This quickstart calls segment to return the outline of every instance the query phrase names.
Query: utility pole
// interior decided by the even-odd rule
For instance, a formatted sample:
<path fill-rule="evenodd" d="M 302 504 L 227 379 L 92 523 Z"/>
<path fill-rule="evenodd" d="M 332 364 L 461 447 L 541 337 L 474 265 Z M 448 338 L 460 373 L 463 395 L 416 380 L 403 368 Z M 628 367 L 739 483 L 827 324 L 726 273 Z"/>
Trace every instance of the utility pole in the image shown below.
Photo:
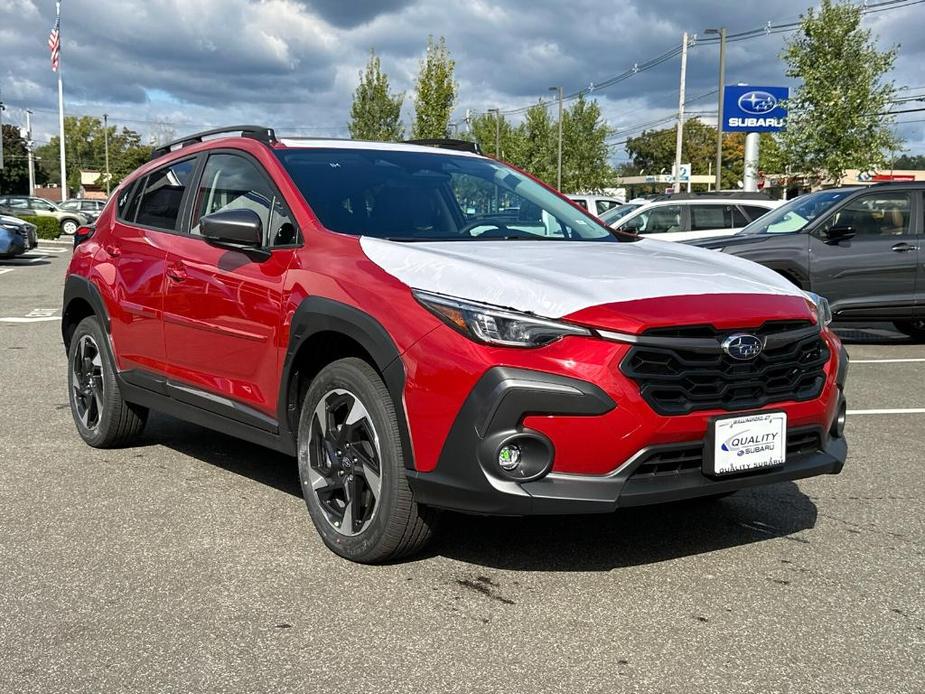
<path fill-rule="evenodd" d="M 26 118 L 26 139 L 29 185 L 29 196 L 34 196 L 35 180 L 34 157 L 34 144 L 32 136 L 31 117 L 33 112 L 27 109 L 25 112 Z"/>
<path fill-rule="evenodd" d="M 5 167 L 4 160 L 3 135 L 2 136 L 3 128 L 3 111 L 6 109 L 0 96 L 0 171 L 3 171 Z"/>
<path fill-rule="evenodd" d="M 717 129 L 716 164 L 715 175 L 715 190 L 721 190 L 722 151 L 723 135 L 723 120 L 725 76 L 725 62 L 726 40 L 727 31 L 725 27 L 717 29 L 706 29 L 705 34 L 718 34 L 720 47 L 719 50 L 719 71 L 718 94 Z"/>
<path fill-rule="evenodd" d="M 681 190 L 681 183 L 680 178 L 682 154 L 684 113 L 685 99 L 686 76 L 688 41 L 688 33 L 684 32 L 682 38 L 682 45 L 680 79 L 678 116 L 676 140 L 676 148 L 674 178 L 674 192 L 678 194 Z"/>
<path fill-rule="evenodd" d="M 556 187 L 561 193 L 562 183 L 562 161 L 563 139 L 563 88 L 560 86 L 556 87 L 549 87 L 550 91 L 556 91 L 558 99 L 558 149 L 557 172 L 557 183 Z"/>
<path fill-rule="evenodd" d="M 110 180 L 109 157 L 108 132 L 108 114 L 103 113 L 104 125 L 104 141 L 105 163 L 105 170 L 106 192 L 107 198 L 110 196 Z"/>

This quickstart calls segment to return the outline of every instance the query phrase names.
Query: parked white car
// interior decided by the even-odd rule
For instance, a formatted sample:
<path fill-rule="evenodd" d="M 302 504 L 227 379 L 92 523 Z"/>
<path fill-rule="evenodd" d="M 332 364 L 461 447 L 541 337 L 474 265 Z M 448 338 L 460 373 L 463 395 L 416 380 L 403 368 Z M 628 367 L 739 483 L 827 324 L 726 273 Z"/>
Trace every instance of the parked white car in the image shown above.
<path fill-rule="evenodd" d="M 604 215 L 603 220 L 614 229 L 670 241 L 682 241 L 731 235 L 741 230 L 744 226 L 783 203 L 754 194 L 707 195 L 682 193 L 632 206 L 628 204 L 624 206 L 624 212 L 618 217 L 620 210 L 615 209 L 609 214 Z"/>
<path fill-rule="evenodd" d="M 600 195 L 570 194 L 567 197 L 581 206 L 592 214 L 599 217 L 609 210 L 622 204 L 623 201 L 613 197 Z"/>

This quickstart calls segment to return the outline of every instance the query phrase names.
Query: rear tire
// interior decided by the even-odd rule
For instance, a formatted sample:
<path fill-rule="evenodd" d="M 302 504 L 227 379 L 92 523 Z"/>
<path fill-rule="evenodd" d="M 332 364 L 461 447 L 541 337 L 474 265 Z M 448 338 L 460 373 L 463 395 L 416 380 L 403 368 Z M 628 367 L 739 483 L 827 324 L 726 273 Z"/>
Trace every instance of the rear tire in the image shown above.
<path fill-rule="evenodd" d="M 61 222 L 60 226 L 62 234 L 70 236 L 73 236 L 76 232 L 79 226 L 78 222 L 73 219 L 66 219 Z"/>
<path fill-rule="evenodd" d="M 107 338 L 96 317 L 92 316 L 82 320 L 72 335 L 68 352 L 68 384 L 70 408 L 79 434 L 88 445 L 97 448 L 113 448 L 129 445 L 142 433 L 148 414 L 148 409 L 126 402 L 122 397 L 108 351 L 105 347 Z"/>
<path fill-rule="evenodd" d="M 301 486 L 310 517 L 325 544 L 341 557 L 360 563 L 381 563 L 409 555 L 421 549 L 431 537 L 439 512 L 415 503 L 405 472 L 405 459 L 393 402 L 381 378 L 371 366 L 361 359 L 347 358 L 328 365 L 314 378 L 302 402 L 298 433 L 298 457 Z"/>
<path fill-rule="evenodd" d="M 917 341 L 921 342 L 925 341 L 925 320 L 921 319 L 916 320 L 906 321 L 898 321 L 894 322 L 896 329 Z"/>

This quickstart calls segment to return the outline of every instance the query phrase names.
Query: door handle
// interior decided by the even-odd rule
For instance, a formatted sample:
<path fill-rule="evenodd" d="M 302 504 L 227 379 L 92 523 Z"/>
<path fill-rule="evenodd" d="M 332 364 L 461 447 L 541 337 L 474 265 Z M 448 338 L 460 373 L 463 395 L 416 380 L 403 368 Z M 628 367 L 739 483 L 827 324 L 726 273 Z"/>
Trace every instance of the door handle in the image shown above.
<path fill-rule="evenodd" d="M 104 246 L 104 250 L 112 257 L 118 257 L 121 255 L 121 251 L 119 247 L 111 244 Z"/>
<path fill-rule="evenodd" d="M 891 247 L 891 251 L 900 253 L 914 251 L 918 250 L 918 246 L 903 242 L 894 245 Z"/>
<path fill-rule="evenodd" d="M 177 262 L 168 267 L 166 271 L 167 277 L 174 282 L 181 282 L 187 279 L 188 275 L 183 264 L 179 262 Z"/>

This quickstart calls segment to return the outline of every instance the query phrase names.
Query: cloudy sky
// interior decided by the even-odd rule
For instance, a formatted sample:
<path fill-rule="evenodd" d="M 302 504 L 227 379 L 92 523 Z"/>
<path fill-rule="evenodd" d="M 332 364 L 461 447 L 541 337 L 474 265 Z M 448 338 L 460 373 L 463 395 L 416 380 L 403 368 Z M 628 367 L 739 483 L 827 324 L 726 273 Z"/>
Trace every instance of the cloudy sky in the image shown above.
<path fill-rule="evenodd" d="M 457 64 L 459 95 L 456 120 L 462 121 L 466 109 L 517 108 L 547 97 L 549 85 L 561 84 L 568 93 L 605 80 L 678 46 L 683 30 L 702 36 L 704 28 L 724 25 L 733 33 L 796 20 L 813 0 L 622 0 L 462 0 L 64 0 L 62 27 L 66 114 L 110 114 L 111 121 L 151 136 L 172 131 L 179 134 L 227 123 L 258 122 L 288 134 L 345 136 L 351 96 L 370 48 L 379 54 L 396 90 L 407 92 L 406 117 L 410 117 L 410 92 L 428 34 L 444 35 Z M 6 121 L 23 122 L 25 108 L 33 109 L 36 142 L 46 141 L 56 128 L 56 81 L 48 61 L 47 37 L 54 20 L 53 0 L 0 0 L 0 93 L 7 104 Z M 679 57 L 610 87 L 593 90 L 612 126 L 629 135 L 639 132 L 639 126 L 671 115 L 677 108 Z M 864 18 L 882 45 L 901 45 L 893 80 L 911 93 L 925 93 L 925 3 L 907 1 Z M 729 44 L 727 81 L 771 85 L 787 83 L 778 56 L 787 33 Z M 716 89 L 717 45 L 693 45 L 688 66 L 688 96 L 693 98 Z M 898 115 L 900 131 L 912 153 L 925 153 L 925 112 Z M 689 103 L 689 111 L 715 111 L 715 94 Z M 898 108 L 925 107 L 925 102 L 914 102 Z M 613 155 L 618 162 L 625 154 L 617 147 Z"/>

